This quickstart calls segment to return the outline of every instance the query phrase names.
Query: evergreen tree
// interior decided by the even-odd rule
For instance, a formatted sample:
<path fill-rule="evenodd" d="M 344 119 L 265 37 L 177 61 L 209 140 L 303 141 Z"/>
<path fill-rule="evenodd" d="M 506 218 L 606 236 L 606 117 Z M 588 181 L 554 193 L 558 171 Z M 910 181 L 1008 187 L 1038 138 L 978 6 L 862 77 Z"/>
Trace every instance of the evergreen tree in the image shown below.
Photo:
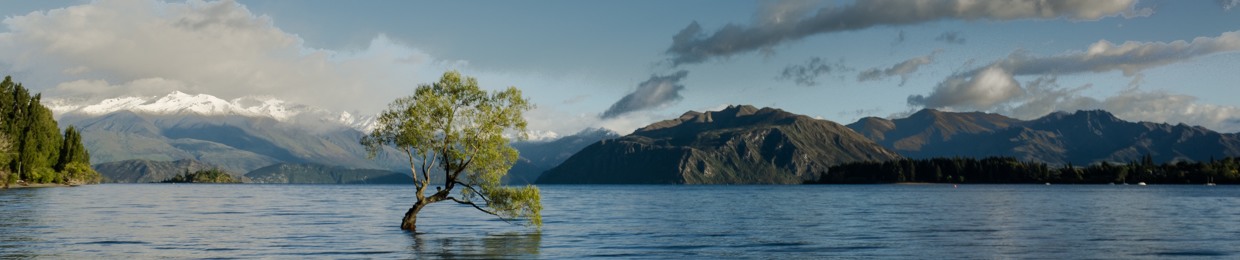
<path fill-rule="evenodd" d="M 98 182 L 100 176 L 90 168 L 89 154 L 84 145 L 80 133 L 72 126 L 62 135 L 50 109 L 41 104 L 42 94 L 33 95 L 19 83 L 14 82 L 11 77 L 6 77 L 0 83 L 0 120 L 0 139 L 9 144 L 9 152 L 0 158 L 0 172 L 12 174 L 16 178 L 5 178 L 0 175 L 0 181 L 7 184 L 10 180 L 17 179 L 33 182 Z"/>
<path fill-rule="evenodd" d="M 76 162 L 90 165 L 89 154 L 84 145 L 80 134 L 73 125 L 65 130 L 64 136 L 59 155 L 59 159 L 55 167 L 56 171 L 64 171 L 68 164 Z"/>

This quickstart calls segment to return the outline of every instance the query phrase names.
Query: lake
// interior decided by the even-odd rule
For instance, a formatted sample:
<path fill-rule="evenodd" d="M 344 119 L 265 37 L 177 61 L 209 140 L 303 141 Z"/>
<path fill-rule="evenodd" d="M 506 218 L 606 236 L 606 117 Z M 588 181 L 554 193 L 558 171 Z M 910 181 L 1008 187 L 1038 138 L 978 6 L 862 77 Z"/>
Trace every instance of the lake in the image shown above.
<path fill-rule="evenodd" d="M 0 257 L 95 258 L 340 258 L 883 258 L 942 259 L 979 258 L 1094 258 L 1117 259 L 1166 258 L 1240 258 L 1240 186 L 1156 185 L 939 185 L 671 186 L 606 186 L 542 185 L 545 225 L 540 229 L 510 224 L 465 206 L 448 202 L 429 205 L 419 216 L 419 235 L 398 230 L 400 217 L 412 202 L 412 185 L 216 185 L 194 184 L 105 184 L 78 187 L 0 190 Z"/>

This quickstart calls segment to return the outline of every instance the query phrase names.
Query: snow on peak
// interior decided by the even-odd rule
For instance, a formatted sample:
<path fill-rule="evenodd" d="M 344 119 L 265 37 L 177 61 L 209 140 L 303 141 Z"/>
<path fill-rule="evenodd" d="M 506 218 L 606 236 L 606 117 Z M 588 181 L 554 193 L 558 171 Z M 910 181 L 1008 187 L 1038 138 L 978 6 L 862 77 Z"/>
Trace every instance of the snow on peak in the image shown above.
<path fill-rule="evenodd" d="M 558 133 L 552 131 L 542 130 L 528 130 L 526 133 L 528 137 L 527 141 L 535 142 L 539 142 L 550 141 L 558 139 L 561 137 Z"/>
<path fill-rule="evenodd" d="M 46 104 L 58 115 L 74 113 L 95 116 L 121 111 L 129 111 L 137 113 L 164 115 L 192 114 L 213 116 L 218 115 L 237 115 L 253 117 L 266 117 L 284 122 L 300 117 L 316 118 L 320 121 L 339 123 L 365 132 L 374 126 L 374 117 L 355 116 L 347 112 L 336 114 L 323 109 L 289 103 L 273 97 L 264 97 L 250 96 L 227 100 L 206 94 L 189 94 L 178 91 L 174 91 L 164 96 L 135 96 L 106 99 L 94 104 L 80 105 L 67 100 L 49 100 Z"/>

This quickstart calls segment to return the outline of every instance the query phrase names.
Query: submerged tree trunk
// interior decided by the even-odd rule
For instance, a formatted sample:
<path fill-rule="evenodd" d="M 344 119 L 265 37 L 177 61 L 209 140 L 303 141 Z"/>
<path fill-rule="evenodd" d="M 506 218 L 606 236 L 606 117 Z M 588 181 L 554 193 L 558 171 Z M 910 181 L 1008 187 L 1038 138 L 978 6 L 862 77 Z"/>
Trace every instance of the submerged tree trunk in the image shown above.
<path fill-rule="evenodd" d="M 406 213 L 402 221 L 401 230 L 416 231 L 416 227 L 417 213 L 425 206 L 424 199 L 419 199 Z"/>

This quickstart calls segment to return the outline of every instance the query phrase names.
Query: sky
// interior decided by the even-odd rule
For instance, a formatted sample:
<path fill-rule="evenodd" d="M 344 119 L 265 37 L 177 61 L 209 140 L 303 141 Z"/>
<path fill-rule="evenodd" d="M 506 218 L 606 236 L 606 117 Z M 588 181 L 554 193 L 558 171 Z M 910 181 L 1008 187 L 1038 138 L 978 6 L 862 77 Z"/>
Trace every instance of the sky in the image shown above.
<path fill-rule="evenodd" d="M 706 111 L 741 104 L 770 107 L 846 124 L 868 116 L 899 118 L 921 109 L 991 112 L 1029 120 L 1057 111 L 1104 109 L 1125 120 L 1197 125 L 1224 132 L 1240 132 L 1240 8 L 1240 0 L 1157 1 L 1117 0 L 966 1 L 729 1 L 725 0 L 631 1 L 260 1 L 64 0 L 58 1 L 0 1 L 0 71 L 50 99 L 86 103 L 114 97 L 164 95 L 173 91 L 222 97 L 269 96 L 296 103 L 361 114 L 376 114 L 397 97 L 410 95 L 417 85 L 433 82 L 444 72 L 452 69 L 476 78 L 486 90 L 517 86 L 537 107 L 526 114 L 530 129 L 568 134 L 590 127 L 604 127 L 622 133 L 693 110 Z"/>

